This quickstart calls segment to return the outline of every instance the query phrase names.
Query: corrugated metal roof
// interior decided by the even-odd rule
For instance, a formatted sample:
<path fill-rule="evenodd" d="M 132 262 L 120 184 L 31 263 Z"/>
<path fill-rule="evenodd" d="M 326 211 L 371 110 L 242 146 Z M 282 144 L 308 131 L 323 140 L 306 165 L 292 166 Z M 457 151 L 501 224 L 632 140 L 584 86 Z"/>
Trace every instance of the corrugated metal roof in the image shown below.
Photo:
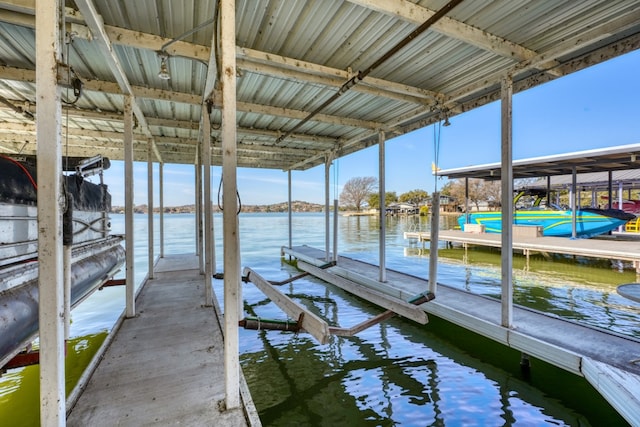
<path fill-rule="evenodd" d="M 513 161 L 512 168 L 513 178 L 532 178 L 565 175 L 572 175 L 574 170 L 578 174 L 586 174 L 592 172 L 601 172 L 629 170 L 640 166 L 640 144 L 630 144 L 607 148 L 587 150 L 559 155 L 544 156 Z M 438 171 L 438 175 L 454 179 L 461 178 L 477 178 L 489 180 L 496 180 L 501 178 L 502 169 L 500 163 L 492 163 L 490 164 L 473 166 L 443 170 Z"/>
<path fill-rule="evenodd" d="M 367 76 L 364 80 L 276 145 L 276 139 L 290 131 L 358 72 L 365 69 L 447 3 L 443 0 L 236 0 L 236 21 L 239 166 L 303 170 L 323 162 L 327 154 L 342 156 L 375 143 L 379 129 L 394 137 L 499 99 L 500 79 L 507 74 L 513 75 L 515 93 L 635 49 L 640 46 L 640 3 L 635 0 L 597 0 L 573 1 L 541 0 L 466 0 Z M 162 162 L 194 163 L 204 89 L 210 58 L 210 49 L 216 23 L 206 24 L 216 16 L 217 0 L 139 0 L 127 2 L 80 0 L 93 3 L 146 121 Z M 111 68 L 90 36 L 90 30 L 73 1 L 67 1 L 67 21 L 73 24 L 71 42 L 65 46 L 65 58 L 84 83 L 83 95 L 68 110 L 68 144 L 71 155 L 90 155 L 100 151 L 114 159 L 122 159 L 123 95 Z M 35 37 L 34 0 L 0 0 L 0 122 L 0 152 L 35 153 L 34 122 L 19 111 L 35 112 Z M 149 137 L 136 130 L 135 159 L 146 160 Z M 169 55 L 168 66 L 172 80 L 159 80 L 160 58 L 157 53 L 164 48 Z M 221 114 L 217 110 L 212 113 L 212 136 L 218 139 Z M 220 164 L 220 142 L 214 143 L 213 164 Z"/>

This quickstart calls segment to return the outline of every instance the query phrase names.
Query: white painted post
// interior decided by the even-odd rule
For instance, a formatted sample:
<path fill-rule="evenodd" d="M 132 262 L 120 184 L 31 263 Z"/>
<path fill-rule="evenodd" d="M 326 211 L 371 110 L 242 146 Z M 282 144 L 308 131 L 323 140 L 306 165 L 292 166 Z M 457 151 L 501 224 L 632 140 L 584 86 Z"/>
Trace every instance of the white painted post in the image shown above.
<path fill-rule="evenodd" d="M 435 295 L 437 288 L 437 276 L 438 254 L 439 230 L 439 211 L 440 193 L 435 191 L 434 192 L 432 198 L 431 220 L 430 227 L 430 236 L 429 271 L 429 291 Z"/>
<path fill-rule="evenodd" d="M 572 222 L 572 239 L 577 239 L 577 232 L 576 228 L 577 222 L 577 204 L 576 200 L 577 184 L 576 169 L 575 165 L 572 169 L 572 181 L 570 193 L 570 204 L 572 212 L 571 220 Z"/>
<path fill-rule="evenodd" d="M 153 280 L 154 276 L 153 274 L 154 264 L 154 225 L 153 210 L 154 206 L 153 201 L 153 163 L 152 158 L 154 154 L 152 149 L 153 141 L 149 138 L 147 141 L 148 148 L 147 157 L 147 182 L 148 214 L 148 278 Z"/>
<path fill-rule="evenodd" d="M 330 219 L 329 215 L 330 203 L 330 169 L 331 163 L 330 156 L 326 156 L 325 161 L 325 210 L 324 208 L 325 214 L 325 261 L 329 262 L 331 260 L 330 253 Z"/>
<path fill-rule="evenodd" d="M 126 259 L 126 317 L 130 318 L 135 316 L 136 312 L 135 307 L 135 292 L 134 255 L 134 223 L 133 219 L 134 203 L 133 157 L 133 111 L 132 107 L 133 99 L 131 95 L 124 95 L 124 154 L 125 166 L 124 170 L 125 174 L 125 233 L 126 237 L 125 241 Z"/>
<path fill-rule="evenodd" d="M 204 235 L 205 271 L 204 275 L 205 295 L 205 299 L 204 306 L 213 306 L 212 283 L 213 269 L 212 262 L 213 258 L 212 253 L 212 220 L 211 197 L 211 122 L 206 103 L 202 103 L 202 127 L 203 131 L 202 140 L 202 156 L 204 172 L 204 197 L 203 201 L 204 207 Z"/>
<path fill-rule="evenodd" d="M 386 202 L 385 198 L 386 194 L 385 171 L 385 134 L 382 130 L 378 132 L 379 150 L 379 207 L 380 211 L 379 216 L 379 282 L 386 282 L 386 248 L 385 244 L 386 236 Z"/>
<path fill-rule="evenodd" d="M 60 89 L 57 84 L 57 64 L 61 55 L 61 26 L 64 10 L 63 1 L 36 1 L 36 4 L 36 76 L 36 111 L 38 119 L 36 124 L 38 196 L 37 208 L 38 216 L 39 298 L 40 366 L 40 420 L 42 426 L 64 426 L 66 422 L 65 410 L 64 319 L 60 314 L 64 312 L 62 227 L 61 190 L 61 141 L 61 108 Z"/>
<path fill-rule="evenodd" d="M 291 170 L 288 170 L 288 227 L 288 245 L 289 249 L 292 249 L 292 174 Z"/>
<path fill-rule="evenodd" d="M 338 222 L 339 218 L 338 213 L 338 199 L 334 199 L 333 218 L 333 262 L 337 263 L 338 259 Z"/>
<path fill-rule="evenodd" d="M 619 181 L 618 186 L 618 209 L 623 210 L 623 189 L 624 191 L 623 182 Z M 624 226 L 622 225 L 618 227 L 618 231 L 621 232 L 624 230 Z"/>
<path fill-rule="evenodd" d="M 502 313 L 501 318 L 502 326 L 510 328 L 512 324 L 513 314 L 513 285 L 512 281 L 513 253 L 512 245 L 513 203 L 513 181 L 512 158 L 512 103 L 513 85 L 512 76 L 508 75 L 501 80 L 501 179 L 502 205 L 502 229 L 501 238 L 502 242 L 501 261 L 501 279 L 502 283 L 501 302 Z"/>
<path fill-rule="evenodd" d="M 225 352 L 225 374 L 226 410 L 240 407 L 239 382 L 239 338 L 238 334 L 240 274 L 239 237 L 237 210 L 237 176 L 236 113 L 236 77 L 235 0 L 222 0 L 220 13 L 221 31 L 221 65 L 222 73 L 220 82 L 222 87 L 222 123 L 223 213 L 224 271 L 224 308 L 225 330 L 224 338 Z"/>
<path fill-rule="evenodd" d="M 196 225 L 195 229 L 196 237 L 196 254 L 199 259 L 199 271 L 201 275 L 205 274 L 203 246 L 203 228 L 202 223 L 203 219 L 202 208 L 203 210 L 202 199 L 203 195 L 202 168 L 202 137 L 198 141 L 195 169 L 195 192 L 196 198 L 195 202 L 196 216 Z"/>
<path fill-rule="evenodd" d="M 164 188 L 164 172 L 163 174 L 164 166 L 164 162 L 160 162 L 159 165 L 159 221 L 160 253 L 160 258 L 164 258 L 164 200 L 163 196 Z"/>

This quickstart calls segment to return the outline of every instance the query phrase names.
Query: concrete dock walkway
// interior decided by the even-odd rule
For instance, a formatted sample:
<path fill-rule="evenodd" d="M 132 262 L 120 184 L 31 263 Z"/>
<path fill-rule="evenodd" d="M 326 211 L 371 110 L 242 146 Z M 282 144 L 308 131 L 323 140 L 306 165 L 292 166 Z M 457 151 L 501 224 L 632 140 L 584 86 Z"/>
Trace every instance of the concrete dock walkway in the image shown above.
<path fill-rule="evenodd" d="M 225 396 L 222 334 L 215 308 L 203 306 L 205 281 L 198 269 L 198 259 L 194 254 L 171 256 L 159 259 L 154 270 L 154 278 L 146 282 L 137 300 L 137 317 L 125 319 L 81 396 L 67 417 L 68 426 L 140 426 L 145 425 L 234 426 L 261 425 L 248 391 L 241 394 L 244 407 L 223 412 L 218 408 Z"/>

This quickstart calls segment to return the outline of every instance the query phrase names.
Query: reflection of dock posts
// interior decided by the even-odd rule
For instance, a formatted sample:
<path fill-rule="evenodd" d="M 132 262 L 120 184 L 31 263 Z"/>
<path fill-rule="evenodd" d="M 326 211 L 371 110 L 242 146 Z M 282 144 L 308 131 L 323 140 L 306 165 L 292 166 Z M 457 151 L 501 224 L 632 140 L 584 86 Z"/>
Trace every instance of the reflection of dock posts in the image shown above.
<path fill-rule="evenodd" d="M 466 265 L 468 262 L 468 243 L 464 242 L 463 241 L 462 245 L 464 249 L 463 260 L 463 261 Z"/>
<path fill-rule="evenodd" d="M 530 250 L 528 249 L 524 249 L 525 259 L 526 257 L 525 269 L 523 270 L 528 271 L 530 270 L 530 262 L 529 264 L 530 258 Z"/>

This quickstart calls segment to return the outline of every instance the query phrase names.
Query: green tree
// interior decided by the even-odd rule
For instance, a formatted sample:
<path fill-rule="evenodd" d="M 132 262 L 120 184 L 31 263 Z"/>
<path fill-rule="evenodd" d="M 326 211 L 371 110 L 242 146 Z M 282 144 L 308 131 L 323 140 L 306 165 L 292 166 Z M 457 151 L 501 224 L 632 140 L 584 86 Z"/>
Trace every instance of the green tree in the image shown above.
<path fill-rule="evenodd" d="M 402 194 L 398 197 L 398 202 L 404 202 L 411 203 L 418 206 L 426 203 L 429 199 L 429 195 L 425 190 L 416 189 Z"/>
<path fill-rule="evenodd" d="M 377 190 L 378 183 L 376 177 L 355 177 L 350 179 L 346 182 L 340 195 L 340 204 L 346 206 L 354 208 L 359 212 L 367 199 L 368 200 L 369 196 Z"/>
<path fill-rule="evenodd" d="M 379 203 L 379 193 L 377 192 L 375 193 L 371 193 L 368 198 L 367 202 L 370 208 L 379 208 L 380 204 Z M 387 206 L 392 203 L 398 201 L 398 196 L 397 198 L 396 192 L 385 192 L 385 205 Z"/>

